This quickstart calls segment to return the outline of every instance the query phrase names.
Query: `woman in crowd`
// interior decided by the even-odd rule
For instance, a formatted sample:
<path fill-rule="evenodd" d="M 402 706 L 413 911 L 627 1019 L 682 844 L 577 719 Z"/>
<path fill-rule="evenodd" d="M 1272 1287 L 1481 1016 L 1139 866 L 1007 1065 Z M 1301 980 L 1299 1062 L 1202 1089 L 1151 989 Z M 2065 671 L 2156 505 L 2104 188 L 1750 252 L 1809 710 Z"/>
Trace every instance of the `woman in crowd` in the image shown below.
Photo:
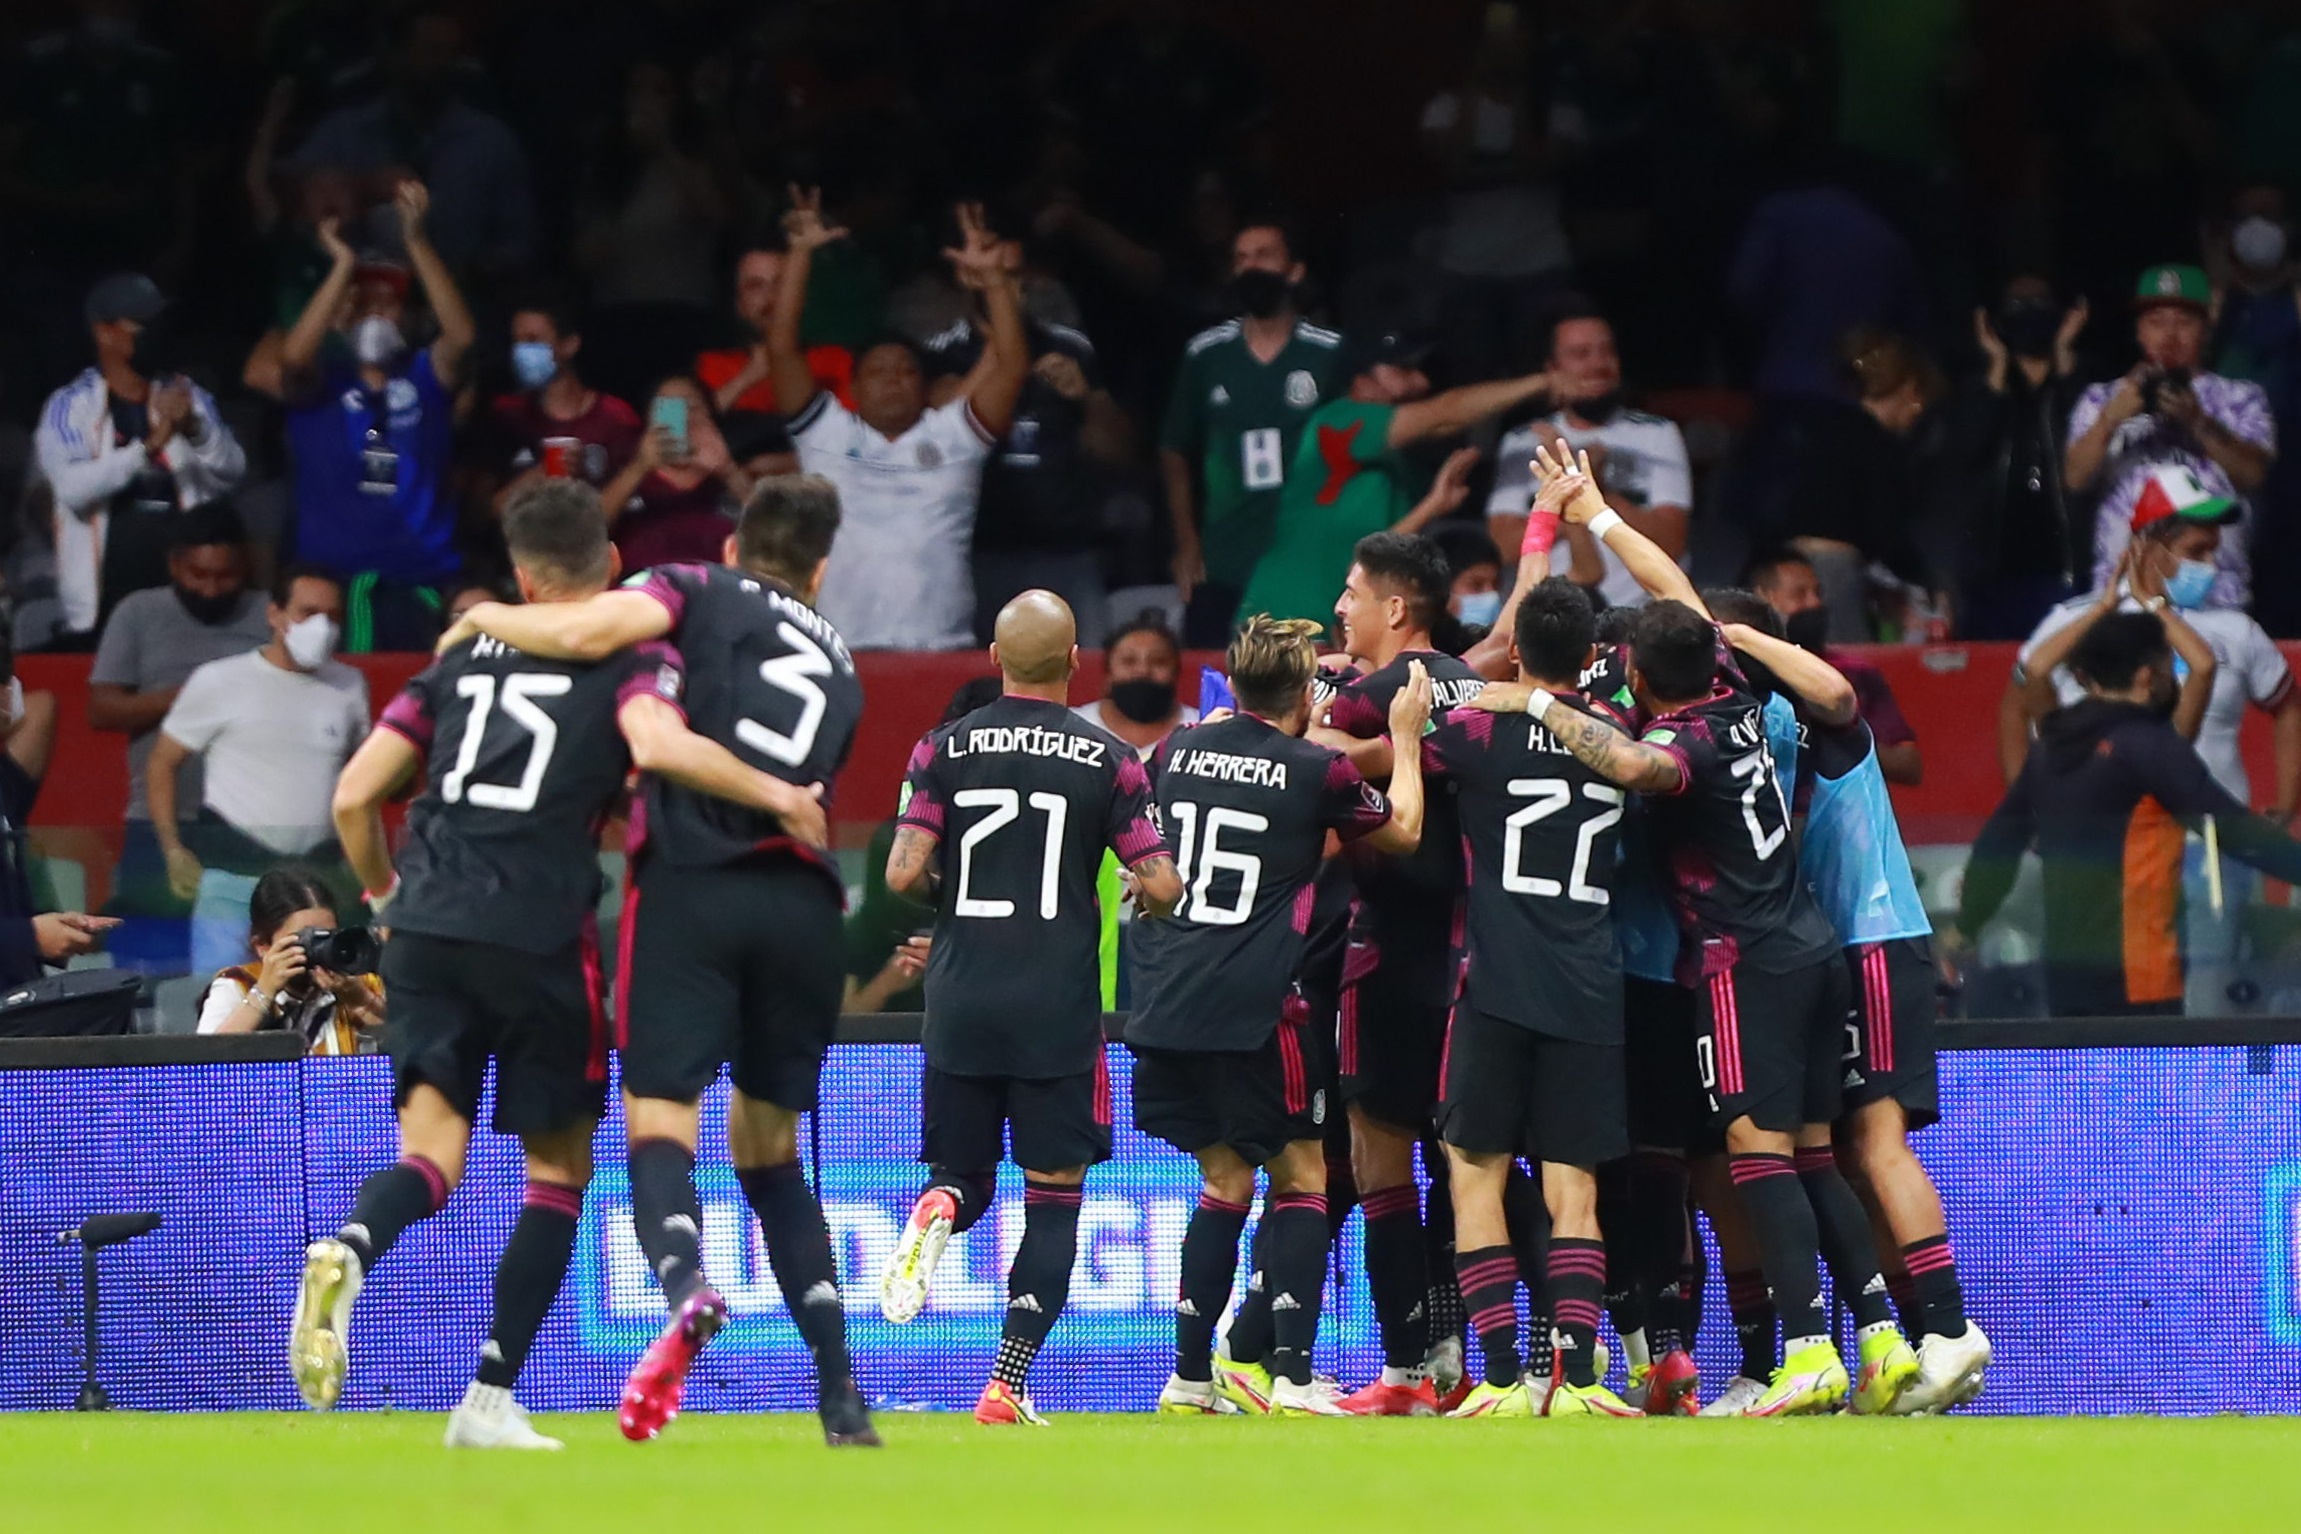
<path fill-rule="evenodd" d="M 732 458 L 707 392 L 688 375 L 667 377 L 654 391 L 648 415 L 649 427 L 633 460 L 601 492 L 614 540 L 626 572 L 666 563 L 719 561 L 726 537 L 733 531 L 733 514 L 752 488 L 752 475 Z M 673 426 L 683 410 L 684 431 Z M 667 415 L 663 401 L 678 402 Z"/>
<path fill-rule="evenodd" d="M 255 965 L 227 967 L 214 977 L 198 1005 L 198 1032 L 205 1034 L 287 1029 L 302 1034 L 314 1055 L 348 1055 L 360 1052 L 362 1035 L 382 1023 L 382 995 L 373 976 L 343 975 L 313 966 L 299 935 L 312 928 L 335 930 L 340 922 L 331 891 L 309 871 L 283 867 L 259 878 L 250 900 L 250 949 Z"/>

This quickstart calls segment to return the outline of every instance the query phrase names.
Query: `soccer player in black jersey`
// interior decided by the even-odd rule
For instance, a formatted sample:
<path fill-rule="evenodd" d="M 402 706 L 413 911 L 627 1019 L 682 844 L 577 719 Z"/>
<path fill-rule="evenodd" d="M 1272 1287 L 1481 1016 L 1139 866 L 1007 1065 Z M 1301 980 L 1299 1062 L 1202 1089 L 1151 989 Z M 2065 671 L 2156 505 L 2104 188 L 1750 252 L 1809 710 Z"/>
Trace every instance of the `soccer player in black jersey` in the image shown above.
<path fill-rule="evenodd" d="M 821 1064 L 836 1028 L 842 994 L 842 880 L 827 849 L 820 798 L 846 760 L 861 710 L 861 690 L 845 642 L 812 605 L 840 522 L 836 491 L 821 478 L 774 477 L 755 486 L 718 565 L 664 565 L 583 603 L 554 609 L 481 604 L 462 623 L 534 652 L 590 659 L 670 636 L 688 662 L 687 712 L 694 728 L 812 804 L 806 811 L 772 813 L 706 796 L 663 774 L 648 774 L 629 838 L 631 872 L 621 937 L 618 1020 L 635 1228 L 672 1312 L 665 1330 L 636 1364 L 625 1388 L 618 1425 L 634 1441 L 653 1437 L 676 1415 L 687 1372 L 700 1349 L 726 1322 L 726 1305 L 702 1270 L 693 1171 L 701 1097 L 725 1065 L 730 1067 L 729 1150 L 738 1181 L 760 1223 L 779 1288 L 815 1362 L 825 1440 L 834 1446 L 878 1443 L 852 1373 L 836 1266 L 821 1208 L 798 1163 L 797 1121 L 816 1105 Z"/>
<path fill-rule="evenodd" d="M 488 1062 L 497 1064 L 494 1128 L 524 1141 L 529 1191 L 495 1277 L 495 1316 L 475 1381 L 451 1420 L 446 1441 L 453 1446 L 559 1448 L 530 1427 L 509 1392 L 568 1265 L 608 1073 L 595 929 L 597 831 L 633 765 L 760 813 L 779 812 L 821 825 L 812 797 L 753 768 L 686 727 L 681 657 L 669 646 L 651 642 L 592 665 L 550 660 L 483 636 L 455 643 L 396 698 L 340 776 L 334 813 L 346 854 L 391 934 L 383 958 L 401 1145 L 400 1160 L 368 1178 L 340 1231 L 310 1247 L 292 1333 L 291 1362 L 305 1400 L 324 1409 L 340 1394 L 350 1309 L 367 1274 L 407 1226 L 439 1209 L 461 1176 Z M 546 481 L 512 498 L 502 524 L 523 594 L 542 611 L 581 602 L 612 580 L 615 559 L 596 492 L 578 482 Z M 426 786 L 411 810 L 395 880 L 379 807 L 420 771 Z"/>
<path fill-rule="evenodd" d="M 1443 1171 L 1435 1166 L 1429 1235 L 1414 1172 L 1415 1146 L 1432 1133 L 1446 1023 L 1458 982 L 1460 901 L 1465 881 L 1460 831 L 1450 791 L 1431 794 L 1419 850 L 1403 859 L 1355 852 L 1351 861 L 1358 888 L 1340 997 L 1338 1051 L 1352 1138 L 1352 1168 L 1365 1221 L 1365 1259 L 1385 1357 L 1381 1376 L 1344 1401 L 1356 1415 L 1422 1415 L 1448 1404 L 1461 1388 L 1459 1318 L 1435 1325 L 1429 1300 L 1453 1295 L 1450 1260 L 1432 1260 L 1452 1247 L 1451 1219 L 1438 1203 Z M 1390 769 L 1388 705 L 1417 663 L 1430 675 L 1437 714 L 1469 701 L 1484 683 L 1470 665 L 1435 649 L 1430 628 L 1446 610 L 1450 582 L 1442 554 L 1428 538 L 1382 532 L 1360 540 L 1335 613 L 1343 645 L 1366 671 L 1339 687 L 1316 741 L 1344 750 L 1369 778 L 1386 778 Z"/>
<path fill-rule="evenodd" d="M 1697 1056 L 1715 1117 L 1725 1131 L 1735 1184 L 1755 1230 L 1786 1337 L 1784 1365 L 1747 1414 L 1773 1417 L 1829 1410 L 1850 1390 L 1820 1300 L 1816 1255 L 1827 1253 L 1836 1285 L 1860 1324 L 1862 1369 L 1853 1391 L 1858 1410 L 1883 1413 L 1917 1374 L 1917 1361 L 1892 1319 L 1868 1221 L 1829 1154 L 1831 1126 L 1840 1108 L 1839 1053 L 1850 988 L 1835 938 L 1801 879 L 1757 697 L 1750 694 L 1701 598 L 1674 562 L 1605 507 L 1593 484 L 1577 483 L 1563 503 L 1564 515 L 1602 537 L 1654 597 L 1633 628 L 1631 684 L 1650 722 L 1635 739 L 1612 723 L 1561 705 L 1544 689 L 1498 689 L 1488 704 L 1507 706 L 1511 694 L 1581 760 L 1613 782 L 1649 795 L 1660 852 L 1670 868 L 1681 929 L 1680 978 L 1699 983 Z M 1542 454 L 1546 474 L 1570 472 Z"/>
<path fill-rule="evenodd" d="M 1601 1384 L 1595 1345 L 1607 1261 L 1597 1216 L 1597 1166 L 1627 1154 L 1621 970 L 1609 908 L 1625 791 L 1576 757 L 1541 719 L 1466 708 L 1449 715 L 1421 742 L 1426 772 L 1452 787 L 1470 858 L 1467 976 L 1447 1033 L 1438 1121 L 1452 1165 L 1458 1282 L 1484 1357 L 1484 1378 L 1453 1412 L 1459 1416 L 1639 1415 Z M 1522 598 L 1513 621 L 1520 683 L 1554 698 L 1557 712 L 1599 718 L 1603 709 L 1574 690 L 1594 657 L 1595 617 L 1587 596 L 1569 580 L 1552 577 Z M 1521 1151 L 1539 1166 L 1551 1227 L 1546 1274 L 1559 1378 L 1530 1392 L 1520 1373 L 1515 1296 L 1519 1277 L 1504 1218 L 1503 1197 L 1508 1171 Z"/>
<path fill-rule="evenodd" d="M 924 1307 L 934 1268 L 950 1234 L 970 1228 L 989 1207 L 1007 1133 L 1024 1176 L 1025 1231 L 1009 1273 L 1009 1306 L 996 1363 L 974 1411 L 978 1423 L 1044 1425 L 1027 1394 L 1027 1371 L 1064 1305 L 1074 1260 L 1085 1171 L 1111 1154 L 1109 1089 L 1101 1020 L 1096 882 L 1105 848 L 1118 854 L 1140 912 L 1153 918 L 1173 909 L 1183 889 L 1155 816 L 1148 777 L 1137 753 L 1068 711 L 1068 687 L 1077 667 L 1074 617 L 1060 597 L 1036 589 L 1018 596 L 999 613 L 991 655 L 1006 685 L 1001 699 L 928 734 L 913 752 L 885 877 L 892 891 L 938 902 L 927 972 L 922 1151 L 930 1176 L 882 1276 L 881 1306 L 889 1321 L 908 1322 Z"/>
<path fill-rule="evenodd" d="M 1151 763 L 1163 820 L 1173 828 L 1185 898 L 1170 919 L 1149 924 L 1136 940 L 1135 1001 L 1126 1037 L 1137 1058 L 1134 1081 L 1137 1126 L 1198 1159 L 1202 1194 L 1183 1241 L 1175 1371 L 1158 1398 L 1161 1411 L 1349 1415 L 1312 1385 L 1310 1356 L 1319 1320 L 1328 1236 L 1323 1130 L 1332 1039 L 1314 1024 L 1298 976 L 1328 832 L 1379 853 L 1410 853 L 1419 840 L 1423 809 L 1420 763 L 1409 757 L 1394 775 L 1389 802 L 1343 755 L 1301 739 L 1311 714 L 1315 623 L 1256 616 L 1234 638 L 1226 662 L 1238 712 L 1169 737 Z M 1273 1343 L 1267 1358 L 1228 1357 L 1219 1390 L 1212 1353 L 1215 1325 L 1228 1305 L 1257 1166 L 1271 1174 L 1259 1260 L 1272 1307 Z M 1388 725 L 1399 738 L 1416 739 L 1429 718 L 1428 678 L 1417 667 L 1391 702 Z"/>

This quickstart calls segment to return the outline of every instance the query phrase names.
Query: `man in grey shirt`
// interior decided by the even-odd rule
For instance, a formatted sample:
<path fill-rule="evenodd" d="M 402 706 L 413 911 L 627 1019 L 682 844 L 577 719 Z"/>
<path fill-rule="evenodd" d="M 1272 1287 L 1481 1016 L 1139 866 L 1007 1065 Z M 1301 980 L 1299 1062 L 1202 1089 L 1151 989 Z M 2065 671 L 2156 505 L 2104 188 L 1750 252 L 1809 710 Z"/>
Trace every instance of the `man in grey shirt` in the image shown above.
<path fill-rule="evenodd" d="M 92 727 L 128 734 L 129 802 L 121 857 L 108 910 L 115 915 L 159 919 L 133 922 L 116 939 L 139 963 L 158 972 L 180 972 L 189 959 L 188 904 L 170 893 L 165 863 L 150 824 L 144 770 L 161 724 L 183 683 L 198 666 L 259 647 L 270 638 L 265 599 L 247 589 L 242 526 L 228 505 L 204 506 L 181 516 L 169 557 L 170 586 L 131 594 L 121 602 L 106 625 L 90 674 L 88 712 Z M 200 760 L 185 763 L 179 778 L 179 803 L 201 803 Z"/>

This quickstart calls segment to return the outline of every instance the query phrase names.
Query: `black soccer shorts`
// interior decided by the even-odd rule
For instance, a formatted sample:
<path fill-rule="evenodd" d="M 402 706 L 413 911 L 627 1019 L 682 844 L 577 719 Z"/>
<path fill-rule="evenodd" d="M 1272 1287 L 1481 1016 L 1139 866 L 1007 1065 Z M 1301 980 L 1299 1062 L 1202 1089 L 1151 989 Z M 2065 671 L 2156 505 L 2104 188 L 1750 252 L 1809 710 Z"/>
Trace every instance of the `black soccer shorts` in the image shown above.
<path fill-rule="evenodd" d="M 1248 1051 L 1205 1051 L 1134 1047 L 1133 1095 L 1136 1127 L 1190 1154 L 1225 1144 L 1255 1167 L 1269 1163 L 1290 1143 L 1322 1139 L 1333 1094 L 1333 1047 L 1330 1035 L 1313 1024 L 1309 1005 L 1296 993 L 1289 996 L 1274 1031 L 1259 1049 Z"/>
<path fill-rule="evenodd" d="M 1626 1088 L 1629 1133 L 1633 1147 L 1674 1151 L 1716 1147 L 1714 1133 L 1705 1133 L 1708 1109 L 1695 1058 L 1696 1016 L 1694 992 L 1676 984 L 1623 976 Z"/>
<path fill-rule="evenodd" d="M 1805 1125 L 1833 1123 L 1841 1108 L 1841 1059 L 1844 1023 L 1850 987 L 1843 959 L 1835 954 L 1786 973 L 1769 973 L 1744 962 L 1705 978 L 1696 990 L 1696 1060 L 1715 1126 L 1722 1130 L 1746 1114 L 1760 1130 L 1791 1134 Z"/>
<path fill-rule="evenodd" d="M 1046 1173 L 1099 1164 L 1112 1156 L 1111 1096 L 1105 1055 L 1098 1049 L 1095 1065 L 1088 1071 L 1052 1078 L 957 1075 L 926 1065 L 921 1086 L 922 1132 L 921 1162 L 960 1176 L 990 1171 L 1002 1160 L 1011 1128 L 1013 1162 L 1027 1171 Z"/>
<path fill-rule="evenodd" d="M 1343 1100 L 1376 1120 L 1417 1136 L 1429 1133 L 1437 1105 L 1450 1006 L 1425 1000 L 1418 987 L 1399 981 L 1396 970 L 1382 966 L 1377 950 L 1354 940 L 1348 954 L 1338 1006 L 1338 1057 Z"/>
<path fill-rule="evenodd" d="M 699 1098 L 726 1063 L 737 1091 L 793 1112 L 815 1108 L 822 1061 L 837 1028 L 845 977 L 841 896 L 821 871 L 782 857 L 763 857 L 718 867 L 685 867 L 643 858 L 635 869 L 623 916 L 617 1028 L 624 1088 L 635 1096 L 687 1102 Z"/>
<path fill-rule="evenodd" d="M 497 1133 L 520 1135 L 551 1133 L 598 1119 L 604 1109 L 607 1080 L 607 1041 L 596 939 L 587 937 L 552 955 L 538 955 L 501 945 L 448 939 L 401 930 L 385 945 L 381 971 L 386 993 L 385 1050 L 393 1064 L 395 1108 L 404 1106 L 418 1082 L 434 1086 L 468 1122 L 477 1116 L 490 1058 L 497 1063 L 492 1126 Z"/>
<path fill-rule="evenodd" d="M 1922 1128 L 1940 1120 L 1936 1052 L 1938 1013 L 1937 975 L 1927 938 L 1908 938 L 1847 947 L 1845 955 L 1852 984 L 1852 1004 L 1847 1017 L 1842 1063 L 1844 1109 L 1848 1112 L 1876 1101 L 1891 1100 L 1902 1104 L 1911 1128 Z"/>
<path fill-rule="evenodd" d="M 1623 1047 L 1555 1038 L 1483 1011 L 1467 993 L 1455 1009 L 1444 1052 L 1444 1095 L 1436 1113 L 1440 1137 L 1449 1145 L 1472 1154 L 1523 1154 L 1535 1161 L 1589 1168 L 1629 1153 Z"/>

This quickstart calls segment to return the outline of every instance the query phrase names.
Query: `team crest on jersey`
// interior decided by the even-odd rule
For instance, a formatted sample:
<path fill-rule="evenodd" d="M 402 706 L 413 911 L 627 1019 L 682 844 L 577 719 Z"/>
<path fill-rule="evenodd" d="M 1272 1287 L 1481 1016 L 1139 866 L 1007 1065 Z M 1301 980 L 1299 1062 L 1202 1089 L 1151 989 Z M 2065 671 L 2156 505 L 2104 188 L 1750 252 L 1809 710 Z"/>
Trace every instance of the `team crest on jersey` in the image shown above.
<path fill-rule="evenodd" d="M 933 442 L 923 442 L 918 445 L 916 459 L 918 467 L 925 469 L 934 469 L 942 464 L 942 456 L 938 447 Z"/>
<path fill-rule="evenodd" d="M 658 669 L 654 683 L 655 693 L 666 700 L 676 702 L 682 692 L 682 680 L 680 672 L 674 666 L 666 665 Z"/>
<path fill-rule="evenodd" d="M 1319 395 L 1317 381 L 1307 370 L 1298 369 L 1289 373 L 1284 382 L 1284 397 L 1288 405 L 1298 409 L 1305 409 L 1317 403 Z"/>
<path fill-rule="evenodd" d="M 1668 727 L 1651 731 L 1643 737 L 1644 741 L 1651 744 L 1664 745 L 1672 743 L 1676 738 L 1676 732 Z"/>

